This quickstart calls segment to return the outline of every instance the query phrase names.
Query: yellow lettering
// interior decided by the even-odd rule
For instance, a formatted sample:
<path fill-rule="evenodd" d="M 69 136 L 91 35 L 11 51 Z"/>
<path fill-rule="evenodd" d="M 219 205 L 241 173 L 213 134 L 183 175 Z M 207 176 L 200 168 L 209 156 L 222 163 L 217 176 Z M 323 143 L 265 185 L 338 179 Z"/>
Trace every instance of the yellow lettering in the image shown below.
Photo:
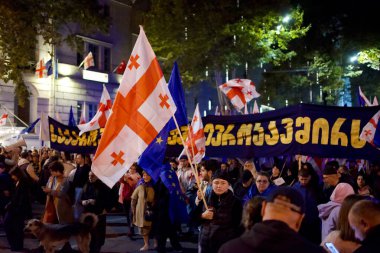
<path fill-rule="evenodd" d="M 73 130 L 71 133 L 73 137 L 71 141 L 71 145 L 76 146 L 78 143 L 78 139 L 79 137 L 76 131 Z"/>
<path fill-rule="evenodd" d="M 292 142 L 293 132 L 293 124 L 294 122 L 292 118 L 285 118 L 280 122 L 283 124 L 286 131 L 286 134 L 280 134 L 280 140 L 282 144 L 289 144 Z"/>
<path fill-rule="evenodd" d="M 313 122 L 312 135 L 312 144 L 318 144 L 319 142 L 320 137 L 321 138 L 321 142 L 320 143 L 323 145 L 328 145 L 329 128 L 329 124 L 327 120 L 323 118 L 318 118 Z"/>
<path fill-rule="evenodd" d="M 56 142 L 58 137 L 55 133 L 54 125 L 52 124 L 49 125 L 50 131 L 50 141 L 52 142 Z"/>
<path fill-rule="evenodd" d="M 87 140 L 87 145 L 90 146 L 97 146 L 97 141 L 98 131 L 96 130 L 92 131 L 90 131 L 89 136 Z"/>
<path fill-rule="evenodd" d="M 229 124 L 227 127 L 227 128 L 223 134 L 222 135 L 222 144 L 223 146 L 230 145 L 235 145 L 236 143 L 236 139 L 234 135 L 230 133 L 234 128 L 235 127 L 234 124 Z"/>
<path fill-rule="evenodd" d="M 214 129 L 214 125 L 211 123 L 209 123 L 204 126 L 204 132 L 206 139 L 205 145 L 207 146 L 210 145 L 214 131 L 215 131 Z M 207 135 L 205 134 L 208 133 Z"/>
<path fill-rule="evenodd" d="M 253 134 L 252 137 L 252 141 L 255 146 L 262 146 L 264 142 L 264 131 L 263 127 L 262 127 L 260 122 L 256 122 L 254 126 L 253 132 L 257 132 L 257 134 Z"/>
<path fill-rule="evenodd" d="M 242 124 L 239 129 L 237 133 L 237 145 L 243 145 L 244 139 L 245 141 L 245 145 L 247 146 L 251 145 L 252 137 L 252 124 Z"/>
<path fill-rule="evenodd" d="M 220 146 L 222 142 L 222 133 L 224 132 L 225 128 L 223 125 L 219 125 L 219 124 L 215 126 L 215 131 L 216 129 L 217 133 L 216 137 L 212 137 L 211 142 L 212 146 Z"/>
<path fill-rule="evenodd" d="M 297 117 L 296 120 L 296 127 L 300 127 L 303 126 L 303 129 L 297 130 L 295 133 L 295 140 L 300 143 L 303 144 L 307 144 L 305 143 L 309 142 L 310 137 L 311 119 L 308 117 Z"/>
<path fill-rule="evenodd" d="M 359 138 L 360 134 L 360 120 L 352 120 L 351 131 L 351 145 L 353 148 L 357 148 L 357 149 L 365 147 L 366 141 Z"/>
<path fill-rule="evenodd" d="M 66 140 L 66 138 L 60 127 L 58 127 L 58 136 L 57 143 L 61 144 L 65 142 L 64 141 Z"/>
<path fill-rule="evenodd" d="M 270 133 L 271 134 L 265 134 L 265 140 L 268 145 L 273 145 L 277 144 L 279 139 L 279 135 L 278 130 L 276 126 L 276 121 L 270 121 L 268 125 L 268 129 Z"/>
<path fill-rule="evenodd" d="M 331 137 L 330 144 L 333 145 L 339 145 L 339 141 L 341 145 L 342 146 L 347 147 L 348 145 L 348 138 L 346 134 L 347 133 L 340 132 L 340 129 L 342 125 L 346 120 L 345 118 L 338 118 L 335 122 L 332 128 L 331 133 Z"/>

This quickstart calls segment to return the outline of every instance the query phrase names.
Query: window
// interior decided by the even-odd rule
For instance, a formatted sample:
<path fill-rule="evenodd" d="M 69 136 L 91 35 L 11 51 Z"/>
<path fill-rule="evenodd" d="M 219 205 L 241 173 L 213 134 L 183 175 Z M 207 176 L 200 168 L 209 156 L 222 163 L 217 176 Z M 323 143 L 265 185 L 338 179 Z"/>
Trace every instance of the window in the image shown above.
<path fill-rule="evenodd" d="M 88 112 L 89 120 L 92 119 L 95 115 L 97 111 L 97 106 L 99 106 L 95 103 L 88 103 Z"/>
<path fill-rule="evenodd" d="M 111 70 L 110 71 L 111 59 L 111 49 L 106 47 L 104 47 L 103 61 L 103 65 L 104 69 L 102 69 L 106 72 L 110 72 Z"/>

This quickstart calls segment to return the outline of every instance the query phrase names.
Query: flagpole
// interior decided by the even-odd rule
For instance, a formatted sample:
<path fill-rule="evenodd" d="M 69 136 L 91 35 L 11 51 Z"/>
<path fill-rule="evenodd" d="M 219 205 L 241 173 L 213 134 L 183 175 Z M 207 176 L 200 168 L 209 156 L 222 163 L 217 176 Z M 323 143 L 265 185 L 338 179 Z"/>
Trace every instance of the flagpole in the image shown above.
<path fill-rule="evenodd" d="M 53 70 L 51 82 L 52 104 L 52 114 L 50 115 L 55 115 L 56 109 L 56 87 L 55 82 L 56 74 L 58 70 L 57 71 L 58 64 L 56 60 L 56 56 L 55 47 L 53 43 L 52 46 L 52 70 Z"/>
<path fill-rule="evenodd" d="M 27 124 L 12 112 L 3 104 L 0 104 L 0 107 L 2 107 L 10 114 L 17 119 L 27 127 L 30 125 Z M 10 119 L 9 121 L 12 126 L 13 127 L 14 127 Z"/>
<path fill-rule="evenodd" d="M 190 159 L 190 155 L 188 150 L 185 145 L 185 142 L 181 133 L 178 123 L 174 114 L 172 110 L 170 110 L 172 114 L 172 116 L 179 134 L 181 140 L 183 145 L 190 164 L 190 166 L 194 174 L 198 188 L 201 194 L 202 200 L 205 206 L 206 210 L 208 209 L 208 205 L 207 205 L 203 191 L 201 189 L 199 179 L 197 172 L 196 172 L 191 160 Z"/>

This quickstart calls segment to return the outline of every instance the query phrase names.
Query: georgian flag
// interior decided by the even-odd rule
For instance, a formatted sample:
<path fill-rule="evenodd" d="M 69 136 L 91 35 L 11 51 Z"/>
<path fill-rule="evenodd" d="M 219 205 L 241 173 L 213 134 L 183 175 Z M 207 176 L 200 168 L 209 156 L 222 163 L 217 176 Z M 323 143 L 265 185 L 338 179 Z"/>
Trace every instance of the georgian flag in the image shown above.
<path fill-rule="evenodd" d="M 160 132 L 176 111 L 176 107 L 173 101 L 167 85 L 157 59 L 147 39 L 142 27 L 140 27 L 140 33 L 128 62 L 127 67 L 124 73 L 112 108 L 112 112 L 107 122 L 96 152 L 92 165 L 92 170 L 98 178 L 111 188 L 123 175 L 145 150 L 151 142 L 155 140 Z"/>
<path fill-rule="evenodd" d="M 83 65 L 84 65 L 84 69 L 86 70 L 91 67 L 94 66 L 95 66 L 95 64 L 92 52 L 89 52 L 88 54 L 81 63 L 78 67 L 79 68 Z"/>
<path fill-rule="evenodd" d="M 38 61 L 36 67 L 35 74 L 37 78 L 43 78 L 47 77 L 47 70 L 46 66 L 44 62 L 44 59 L 42 59 Z"/>
<path fill-rule="evenodd" d="M 360 135 L 360 139 L 362 139 L 366 141 L 372 145 L 376 147 L 380 147 L 380 130 L 378 131 L 377 132 L 380 115 L 380 111 L 378 111 L 363 128 L 361 133 Z"/>
<path fill-rule="evenodd" d="M 199 164 L 204 156 L 205 156 L 205 147 L 206 149 L 204 130 L 201 115 L 199 109 L 199 105 L 197 104 L 193 117 L 191 124 L 188 131 L 188 136 L 185 142 L 185 147 L 188 151 L 188 154 L 190 154 L 190 158 L 193 164 Z M 186 155 L 187 154 L 184 149 L 181 154 L 182 156 L 182 154 Z"/>
<path fill-rule="evenodd" d="M 2 126 L 6 125 L 6 121 L 8 117 L 8 114 L 5 113 L 1 116 L 0 121 L 0 126 Z"/>
<path fill-rule="evenodd" d="M 256 98 L 260 96 L 260 95 L 256 90 L 255 84 L 250 80 L 248 79 L 232 79 L 225 83 L 224 84 L 219 86 L 220 90 L 228 97 L 233 105 L 236 109 L 241 110 L 245 105 L 246 104 L 254 98 Z"/>
<path fill-rule="evenodd" d="M 103 90 L 98 108 L 97 112 L 94 116 L 89 122 L 77 125 L 80 131 L 79 135 L 82 135 L 83 133 L 105 127 L 107 120 L 111 114 L 111 110 L 112 104 L 110 96 L 104 84 L 103 85 Z M 85 105 L 84 103 L 83 109 L 84 111 L 85 109 Z"/>

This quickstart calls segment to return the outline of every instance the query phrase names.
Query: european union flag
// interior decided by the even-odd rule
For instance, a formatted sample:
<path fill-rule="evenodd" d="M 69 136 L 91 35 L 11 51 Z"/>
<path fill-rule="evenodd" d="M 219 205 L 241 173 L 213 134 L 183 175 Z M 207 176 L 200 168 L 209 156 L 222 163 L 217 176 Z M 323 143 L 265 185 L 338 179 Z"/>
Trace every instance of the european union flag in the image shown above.
<path fill-rule="evenodd" d="M 163 167 L 163 162 L 165 157 L 167 142 L 169 131 L 176 128 L 175 124 L 172 118 L 161 131 L 157 137 L 146 149 L 141 156 L 138 163 L 152 178 L 155 181 L 157 181 L 159 177 Z M 177 108 L 175 116 L 180 127 L 182 125 L 187 125 L 187 117 L 184 97 L 184 93 L 180 76 L 177 64 L 175 62 L 168 85 L 169 89 Z"/>
<path fill-rule="evenodd" d="M 19 135 L 23 134 L 27 134 L 31 132 L 35 127 L 38 122 L 39 122 L 40 118 L 37 119 L 37 120 L 32 123 L 26 128 L 25 128 L 22 130 L 21 131 Z"/>
<path fill-rule="evenodd" d="M 167 142 L 169 131 L 176 128 L 175 124 L 172 118 L 161 131 L 157 137 L 146 149 L 141 156 L 138 163 L 152 178 L 156 182 L 160 178 L 170 193 L 169 210 L 169 216 L 172 222 L 186 222 L 188 218 L 184 197 L 180 188 L 178 178 L 174 171 L 170 167 L 168 163 L 164 164 Z M 177 64 L 175 62 L 168 85 L 169 86 L 169 90 L 177 107 L 175 116 L 179 126 L 183 125 L 187 125 L 187 116 L 184 97 L 184 93 Z"/>
<path fill-rule="evenodd" d="M 68 126 L 72 127 L 76 126 L 76 123 L 75 118 L 73 112 L 72 106 L 70 106 L 70 112 Z"/>

